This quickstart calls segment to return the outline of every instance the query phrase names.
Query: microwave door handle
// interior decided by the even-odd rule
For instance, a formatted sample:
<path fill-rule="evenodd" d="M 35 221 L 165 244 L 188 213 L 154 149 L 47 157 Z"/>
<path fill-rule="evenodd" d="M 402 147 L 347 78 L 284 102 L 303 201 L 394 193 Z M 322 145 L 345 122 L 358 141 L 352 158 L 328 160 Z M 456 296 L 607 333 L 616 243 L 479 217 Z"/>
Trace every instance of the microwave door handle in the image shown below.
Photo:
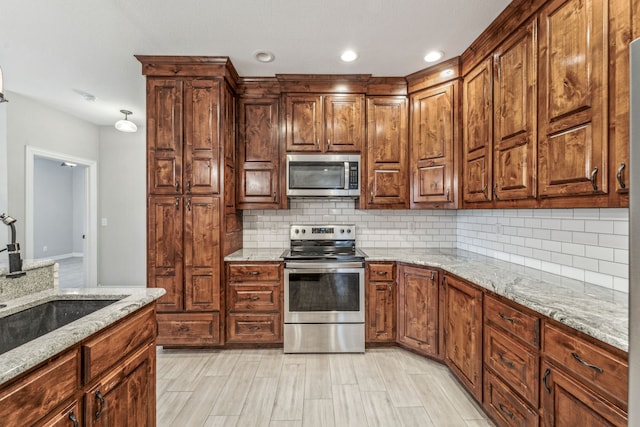
<path fill-rule="evenodd" d="M 349 189 L 349 183 L 350 185 L 349 179 L 350 163 L 347 161 L 345 161 L 344 163 L 345 169 L 344 167 L 345 173 L 345 180 L 344 189 L 347 190 Z"/>

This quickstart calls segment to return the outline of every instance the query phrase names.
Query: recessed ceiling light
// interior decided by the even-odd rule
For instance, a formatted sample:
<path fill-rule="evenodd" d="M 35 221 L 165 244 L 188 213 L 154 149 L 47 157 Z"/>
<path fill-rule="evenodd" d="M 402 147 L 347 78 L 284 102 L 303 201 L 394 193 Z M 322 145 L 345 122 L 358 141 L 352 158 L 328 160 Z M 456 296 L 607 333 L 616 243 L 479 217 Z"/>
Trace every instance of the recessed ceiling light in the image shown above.
<path fill-rule="evenodd" d="M 267 63 L 271 62 L 275 60 L 275 56 L 272 52 L 266 51 L 258 51 L 254 53 L 254 55 L 255 59 L 260 62 Z"/>
<path fill-rule="evenodd" d="M 341 56 L 341 60 L 345 62 L 351 62 L 357 59 L 358 58 L 358 54 L 354 51 L 352 50 L 348 50 L 344 52 L 343 52 Z"/>
<path fill-rule="evenodd" d="M 440 51 L 432 51 L 428 53 L 427 53 L 424 59 L 427 62 L 435 62 L 439 60 L 444 56 L 444 52 Z"/>

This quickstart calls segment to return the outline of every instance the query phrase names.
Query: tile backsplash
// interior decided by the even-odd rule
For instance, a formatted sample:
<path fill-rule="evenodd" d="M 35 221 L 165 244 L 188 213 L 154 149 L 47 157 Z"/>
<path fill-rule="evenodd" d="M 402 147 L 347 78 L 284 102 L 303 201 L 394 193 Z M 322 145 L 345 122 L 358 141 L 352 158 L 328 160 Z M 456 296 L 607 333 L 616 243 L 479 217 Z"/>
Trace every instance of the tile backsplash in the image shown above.
<path fill-rule="evenodd" d="M 289 244 L 289 225 L 295 223 L 355 223 L 358 227 L 357 244 L 361 247 L 438 248 L 458 248 L 614 289 L 628 293 L 629 235 L 629 223 L 628 208 L 567 209 L 415 210 L 355 210 L 353 201 L 313 200 L 290 200 L 290 210 L 244 210 L 244 248 L 286 248 Z"/>

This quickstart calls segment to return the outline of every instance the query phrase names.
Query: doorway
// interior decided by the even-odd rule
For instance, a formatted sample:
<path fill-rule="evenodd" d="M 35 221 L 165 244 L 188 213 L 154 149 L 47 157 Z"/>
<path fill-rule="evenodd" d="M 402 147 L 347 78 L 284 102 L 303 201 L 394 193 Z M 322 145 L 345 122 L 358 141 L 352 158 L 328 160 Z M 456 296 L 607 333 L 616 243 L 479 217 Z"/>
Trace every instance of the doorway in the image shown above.
<path fill-rule="evenodd" d="M 97 165 L 95 161 L 78 158 L 67 154 L 48 151 L 28 146 L 26 154 L 26 200 L 25 213 L 27 226 L 25 236 L 27 245 L 25 254 L 28 259 L 49 258 L 59 263 L 59 287 L 97 287 Z"/>

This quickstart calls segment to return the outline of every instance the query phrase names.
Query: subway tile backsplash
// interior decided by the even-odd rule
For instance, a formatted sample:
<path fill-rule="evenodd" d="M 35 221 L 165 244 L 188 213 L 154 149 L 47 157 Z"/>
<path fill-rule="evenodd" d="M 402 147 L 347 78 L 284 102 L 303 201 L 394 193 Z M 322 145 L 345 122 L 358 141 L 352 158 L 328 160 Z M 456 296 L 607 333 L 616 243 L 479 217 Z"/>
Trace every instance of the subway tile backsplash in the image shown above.
<path fill-rule="evenodd" d="M 565 209 L 419 210 L 360 210 L 354 208 L 354 202 L 318 199 L 290 200 L 290 210 L 244 210 L 244 248 L 286 248 L 289 244 L 289 225 L 295 223 L 355 223 L 358 228 L 357 244 L 361 247 L 438 248 L 459 248 L 628 293 L 629 235 L 628 208 Z"/>

